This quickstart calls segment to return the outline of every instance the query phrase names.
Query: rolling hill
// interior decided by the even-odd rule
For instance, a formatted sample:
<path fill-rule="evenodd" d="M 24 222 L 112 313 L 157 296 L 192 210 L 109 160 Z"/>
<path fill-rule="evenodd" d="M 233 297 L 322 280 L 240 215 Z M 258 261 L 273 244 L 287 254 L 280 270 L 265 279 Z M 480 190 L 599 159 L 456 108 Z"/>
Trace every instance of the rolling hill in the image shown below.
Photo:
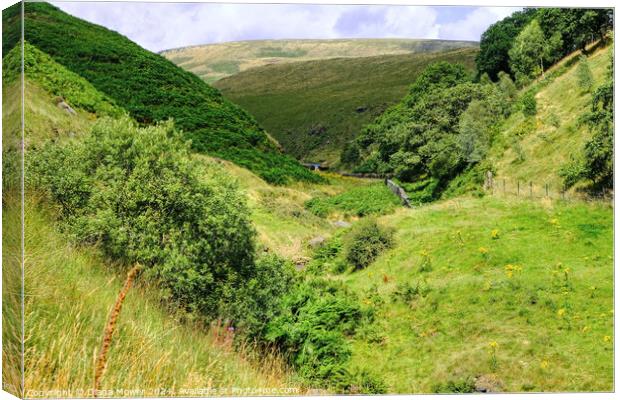
<path fill-rule="evenodd" d="M 409 86 L 426 66 L 437 61 L 459 62 L 472 71 L 477 51 L 474 47 L 443 52 L 319 60 L 267 66 L 251 69 L 221 80 L 214 84 L 228 98 L 244 107 L 254 115 L 261 125 L 265 126 L 283 146 L 286 152 L 306 161 L 321 162 L 334 166 L 339 163 L 340 153 L 348 141 L 354 138 L 362 127 L 372 121 L 390 105 L 401 99 L 407 92 Z"/>
<path fill-rule="evenodd" d="M 74 17 L 47 3 L 25 3 L 25 39 L 69 70 L 83 77 L 99 91 L 113 100 L 140 123 L 147 124 L 172 118 L 178 128 L 184 131 L 196 151 L 209 153 L 235 162 L 254 171 L 271 182 L 285 183 L 291 180 L 317 180 L 316 176 L 311 174 L 290 157 L 281 154 L 277 145 L 246 111 L 222 97 L 219 91 L 208 85 L 195 75 L 186 71 L 159 55 L 149 52 L 118 33 Z M 20 13 L 20 3 L 3 11 L 3 50 L 5 55 L 18 42 L 20 25 L 16 23 Z"/>
<path fill-rule="evenodd" d="M 408 39 L 344 39 L 314 40 L 307 39 L 303 40 L 265 40 L 243 41 L 192 46 L 162 51 L 161 54 L 176 64 L 196 74 L 209 83 L 249 69 L 265 65 L 334 58 L 366 57 L 384 55 L 437 52 L 466 47 L 477 47 L 477 42 L 459 41 Z"/>

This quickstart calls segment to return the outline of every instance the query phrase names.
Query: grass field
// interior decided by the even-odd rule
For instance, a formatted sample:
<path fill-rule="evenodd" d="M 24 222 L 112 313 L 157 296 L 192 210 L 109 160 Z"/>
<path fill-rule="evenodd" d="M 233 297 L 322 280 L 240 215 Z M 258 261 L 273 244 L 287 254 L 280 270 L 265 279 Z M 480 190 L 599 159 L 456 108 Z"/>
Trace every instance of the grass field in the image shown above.
<path fill-rule="evenodd" d="M 278 65 L 270 65 L 245 71 L 214 83 L 227 98 L 239 104 L 253 114 L 262 126 L 281 143 L 285 151 L 302 160 L 325 163 L 334 167 L 339 163 L 341 151 L 346 143 L 355 137 L 363 126 L 371 122 L 390 105 L 400 100 L 407 92 L 409 86 L 420 72 L 430 63 L 442 60 L 462 63 L 472 70 L 477 49 L 472 48 L 436 53 L 412 54 L 310 61 Z"/>
<path fill-rule="evenodd" d="M 541 203 L 506 201 L 489 198 L 451 200 L 414 210 L 404 210 L 382 218 L 382 222 L 397 229 L 397 246 L 364 271 L 338 277 L 355 290 L 363 291 L 375 286 L 384 302 L 375 329 L 380 338 L 355 341 L 353 363 L 368 366 L 385 377 L 392 393 L 431 392 L 438 389 L 436 385 L 466 380 L 485 379 L 495 382 L 494 391 L 608 391 L 613 389 L 613 210 L 608 204 L 572 205 L 548 202 Z M 401 285 L 421 286 L 420 293 L 394 297 Z"/>
<path fill-rule="evenodd" d="M 447 50 L 464 47 L 477 47 L 477 42 L 434 40 L 404 39 L 334 39 L 332 40 L 262 40 L 221 43 L 198 46 L 193 46 L 163 51 L 161 54 L 176 64 L 196 74 L 210 83 L 245 70 L 271 64 L 279 64 L 302 61 L 347 57 L 365 57 L 381 55 L 430 52 Z"/>

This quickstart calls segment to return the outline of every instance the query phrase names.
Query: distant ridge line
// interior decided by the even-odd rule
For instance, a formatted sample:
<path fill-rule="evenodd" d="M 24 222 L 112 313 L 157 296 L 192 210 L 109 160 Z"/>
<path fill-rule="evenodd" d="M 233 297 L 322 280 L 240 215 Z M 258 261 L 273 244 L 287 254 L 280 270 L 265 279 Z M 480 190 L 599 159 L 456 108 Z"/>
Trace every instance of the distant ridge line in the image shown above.
<path fill-rule="evenodd" d="M 232 44 L 268 42 L 291 42 L 295 41 L 304 42 L 327 42 L 350 41 L 395 41 L 418 42 L 442 42 L 463 43 L 467 43 L 474 46 L 479 45 L 479 41 L 451 39 L 429 39 L 407 38 L 341 38 L 319 39 L 311 39 L 305 38 L 303 39 L 290 38 L 286 39 L 256 39 L 238 40 L 190 45 L 166 49 L 158 51 L 157 54 L 163 55 L 163 54 L 176 51 L 214 46 Z"/>

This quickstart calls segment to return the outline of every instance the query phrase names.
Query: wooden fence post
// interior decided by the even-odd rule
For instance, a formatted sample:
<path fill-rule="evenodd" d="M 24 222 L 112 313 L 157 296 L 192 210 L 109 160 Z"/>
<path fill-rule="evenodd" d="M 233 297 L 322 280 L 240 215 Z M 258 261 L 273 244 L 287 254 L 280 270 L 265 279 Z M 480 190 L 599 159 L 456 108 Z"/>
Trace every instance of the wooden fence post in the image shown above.
<path fill-rule="evenodd" d="M 503 179 L 503 193 L 505 196 L 506 192 L 506 181 L 507 180 Z"/>
<path fill-rule="evenodd" d="M 545 184 L 546 196 L 546 197 L 550 197 L 549 196 L 548 184 Z"/>
<path fill-rule="evenodd" d="M 520 182 L 521 181 L 517 180 L 517 197 L 519 196 L 520 192 Z"/>
<path fill-rule="evenodd" d="M 529 182 L 530 198 L 533 198 L 533 194 L 532 181 Z"/>

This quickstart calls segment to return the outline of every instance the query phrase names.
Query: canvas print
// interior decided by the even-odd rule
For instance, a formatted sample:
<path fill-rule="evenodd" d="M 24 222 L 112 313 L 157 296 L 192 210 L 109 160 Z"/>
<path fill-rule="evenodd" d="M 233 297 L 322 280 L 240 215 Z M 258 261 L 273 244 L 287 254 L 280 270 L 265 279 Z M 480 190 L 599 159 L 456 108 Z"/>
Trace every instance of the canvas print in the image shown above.
<path fill-rule="evenodd" d="M 2 382 L 4 391 L 25 398 L 285 396 L 453 393 L 613 392 L 614 388 L 613 126 L 614 9 L 467 6 L 104 2 L 19 2 L 2 11 L 2 284 Z"/>

